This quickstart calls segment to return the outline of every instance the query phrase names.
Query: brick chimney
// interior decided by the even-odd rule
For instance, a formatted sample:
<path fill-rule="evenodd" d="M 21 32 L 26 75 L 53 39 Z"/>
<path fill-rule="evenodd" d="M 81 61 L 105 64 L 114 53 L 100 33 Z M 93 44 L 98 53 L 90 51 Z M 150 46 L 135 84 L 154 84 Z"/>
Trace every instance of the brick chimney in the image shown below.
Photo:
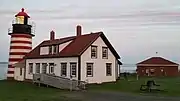
<path fill-rule="evenodd" d="M 54 40 L 55 38 L 55 32 L 52 30 L 50 33 L 50 40 Z"/>
<path fill-rule="evenodd" d="M 76 30 L 76 32 L 77 36 L 81 36 L 82 32 L 82 29 L 80 25 L 77 25 Z"/>

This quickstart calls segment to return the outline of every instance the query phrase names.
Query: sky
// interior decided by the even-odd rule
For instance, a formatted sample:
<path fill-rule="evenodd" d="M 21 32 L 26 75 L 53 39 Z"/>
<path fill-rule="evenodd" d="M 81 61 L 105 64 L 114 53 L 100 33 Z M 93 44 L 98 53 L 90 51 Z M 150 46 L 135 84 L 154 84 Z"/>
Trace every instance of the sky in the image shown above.
<path fill-rule="evenodd" d="M 83 33 L 86 34 L 92 32 L 103 31 L 106 36 L 114 47 L 121 57 L 121 61 L 125 64 L 134 64 L 150 57 L 155 56 L 160 56 L 178 63 L 180 63 L 180 0 L 0 0 L 0 53 L 0 61 L 8 61 L 8 56 L 10 36 L 8 36 L 8 30 L 12 25 L 12 20 L 15 19 L 14 15 L 18 13 L 22 7 L 26 9 L 25 10 L 31 17 L 31 21 L 35 22 L 35 37 L 33 37 L 33 48 L 37 45 L 42 41 L 49 38 L 49 31 L 54 30 L 56 34 L 56 38 L 58 38 L 75 35 L 75 29 L 76 25 L 81 25 L 83 28 Z M 158 54 L 155 53 L 158 52 Z"/>

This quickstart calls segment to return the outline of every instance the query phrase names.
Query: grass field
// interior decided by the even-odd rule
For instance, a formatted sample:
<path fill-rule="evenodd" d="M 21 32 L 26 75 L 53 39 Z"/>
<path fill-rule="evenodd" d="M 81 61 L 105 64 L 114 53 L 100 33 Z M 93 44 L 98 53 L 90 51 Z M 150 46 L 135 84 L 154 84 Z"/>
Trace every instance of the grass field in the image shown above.
<path fill-rule="evenodd" d="M 163 90 L 165 91 L 156 92 L 151 94 L 159 95 L 176 96 L 180 96 L 180 77 L 170 78 L 171 77 L 167 78 L 168 77 L 164 78 L 163 77 L 161 78 L 149 78 L 145 77 L 143 78 L 139 78 L 139 80 L 136 80 L 136 77 L 129 77 L 128 80 L 126 80 L 122 79 L 118 81 L 115 83 L 107 83 L 100 85 L 89 85 L 88 89 L 93 90 L 104 91 L 102 90 L 111 91 L 115 91 L 126 92 L 140 94 L 144 94 L 142 93 L 148 94 L 145 92 L 140 91 L 140 87 L 141 85 L 146 83 L 147 80 L 151 79 L 155 80 L 156 84 L 159 84 L 160 85 L 159 89 Z"/>
<path fill-rule="evenodd" d="M 77 101 L 79 100 L 75 100 L 64 96 L 62 95 L 68 91 L 63 91 L 58 89 L 52 88 L 39 87 L 30 83 L 25 83 L 13 81 L 0 81 L 0 101 Z"/>
<path fill-rule="evenodd" d="M 83 97 L 83 93 L 81 93 L 80 97 L 76 97 L 76 93 L 77 92 L 73 93 L 75 97 L 73 99 L 71 96 L 72 93 L 68 91 L 56 89 L 56 88 L 39 87 L 30 83 L 21 82 L 11 81 L 0 81 L 0 101 L 80 101 L 81 97 L 82 95 Z M 124 79 L 119 80 L 115 83 L 106 83 L 99 85 L 90 85 L 88 86 L 88 90 L 87 92 L 95 91 L 100 92 L 104 91 L 117 92 L 124 92 L 136 94 L 146 94 L 151 95 L 153 94 L 146 93 L 142 93 L 139 89 L 141 84 L 145 84 L 145 82 L 150 78 L 141 78 L 138 80 L 137 81 L 135 77 L 129 77 L 128 80 L 124 80 Z M 160 84 L 160 89 L 165 90 L 165 92 L 152 93 L 156 96 L 159 95 L 176 96 L 180 96 L 180 77 L 175 77 L 177 78 L 152 78 L 157 82 L 155 83 Z"/>

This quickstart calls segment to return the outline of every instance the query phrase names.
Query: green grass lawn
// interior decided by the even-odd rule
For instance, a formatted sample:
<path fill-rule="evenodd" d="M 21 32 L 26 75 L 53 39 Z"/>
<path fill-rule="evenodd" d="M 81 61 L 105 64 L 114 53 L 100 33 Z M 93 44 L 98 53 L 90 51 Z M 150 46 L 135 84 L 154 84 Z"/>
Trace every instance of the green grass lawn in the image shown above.
<path fill-rule="evenodd" d="M 148 94 L 150 93 L 140 91 L 140 87 L 141 85 L 146 83 L 147 80 L 151 79 L 155 80 L 156 84 L 159 84 L 160 85 L 159 89 L 163 90 L 165 91 L 155 92 L 150 94 L 160 95 L 175 96 L 180 96 L 180 77 L 170 78 L 171 77 L 167 78 L 168 77 L 164 78 L 146 78 L 148 77 L 139 78 L 139 80 L 136 80 L 136 77 L 128 77 L 128 80 L 121 79 L 119 80 L 115 83 L 107 83 L 99 85 L 89 85 L 88 89 L 92 90 L 105 91 L 103 90 L 108 91 L 115 91 L 126 92 L 138 94 Z"/>
<path fill-rule="evenodd" d="M 83 100 L 79 97 L 76 97 L 76 92 L 72 93 L 68 91 L 57 89 L 55 88 L 39 87 L 36 85 L 31 83 L 12 81 L 0 81 L 0 101 L 79 101 L 80 99 Z M 98 85 L 89 85 L 88 87 L 88 91 L 110 91 L 115 92 L 113 91 L 120 92 L 126 92 L 136 94 L 148 94 L 149 96 L 149 93 L 142 93 L 139 89 L 141 85 L 141 84 L 145 84 L 145 82 L 150 78 L 141 78 L 138 80 L 137 81 L 135 77 L 129 77 L 128 80 L 121 79 L 119 80 L 115 83 L 106 83 Z M 175 77 L 177 78 L 152 78 L 157 82 L 155 83 L 160 84 L 160 88 L 158 89 L 162 89 L 166 91 L 164 92 L 152 93 L 156 95 L 156 96 L 159 95 L 178 96 L 180 96 L 180 77 Z M 75 96 L 75 98 L 74 98 L 70 96 Z"/>
<path fill-rule="evenodd" d="M 28 83 L 12 81 L 0 81 L 0 101 L 76 101 L 78 100 L 73 100 L 70 98 L 63 96 L 62 95 L 68 91 L 63 91 L 55 88 L 51 88 L 39 87 L 35 85 L 31 84 L 33 83 Z"/>

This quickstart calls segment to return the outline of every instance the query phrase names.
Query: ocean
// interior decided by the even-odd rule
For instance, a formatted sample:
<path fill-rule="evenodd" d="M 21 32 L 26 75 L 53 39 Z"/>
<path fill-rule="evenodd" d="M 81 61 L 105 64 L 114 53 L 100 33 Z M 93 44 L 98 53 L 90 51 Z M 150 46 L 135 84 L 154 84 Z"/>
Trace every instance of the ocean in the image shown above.
<path fill-rule="evenodd" d="M 120 71 L 121 73 L 126 72 L 133 73 L 137 71 L 135 71 L 136 69 L 136 65 L 134 64 L 123 64 L 121 67 Z M 0 80 L 5 79 L 6 79 L 6 76 L 8 64 L 6 63 L 0 63 Z"/>
<path fill-rule="evenodd" d="M 124 64 L 120 66 L 120 71 L 121 73 L 125 72 L 134 73 L 136 72 L 136 65 L 134 64 Z"/>
<path fill-rule="evenodd" d="M 6 76 L 8 64 L 6 63 L 0 63 L 0 80 L 6 79 Z"/>

